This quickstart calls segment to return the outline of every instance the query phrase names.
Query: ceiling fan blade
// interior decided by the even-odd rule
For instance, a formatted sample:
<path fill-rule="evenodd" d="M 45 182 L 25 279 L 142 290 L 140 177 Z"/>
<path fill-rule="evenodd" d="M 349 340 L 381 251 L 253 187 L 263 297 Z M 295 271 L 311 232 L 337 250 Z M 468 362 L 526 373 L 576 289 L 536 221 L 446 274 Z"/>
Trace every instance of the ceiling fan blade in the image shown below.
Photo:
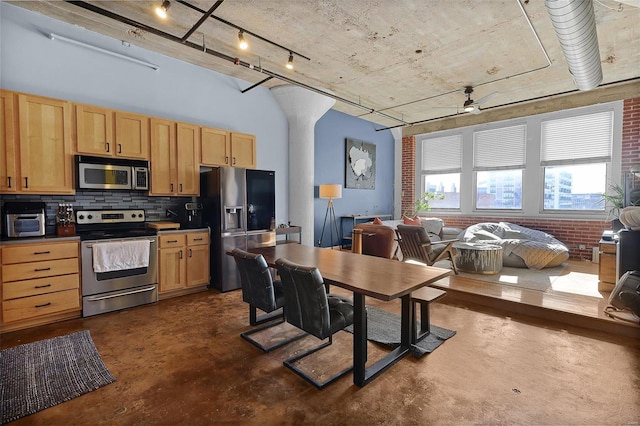
<path fill-rule="evenodd" d="M 499 92 L 493 92 L 483 97 L 476 102 L 476 104 L 482 104 L 487 102 L 492 99 L 496 96 L 499 95 Z"/>

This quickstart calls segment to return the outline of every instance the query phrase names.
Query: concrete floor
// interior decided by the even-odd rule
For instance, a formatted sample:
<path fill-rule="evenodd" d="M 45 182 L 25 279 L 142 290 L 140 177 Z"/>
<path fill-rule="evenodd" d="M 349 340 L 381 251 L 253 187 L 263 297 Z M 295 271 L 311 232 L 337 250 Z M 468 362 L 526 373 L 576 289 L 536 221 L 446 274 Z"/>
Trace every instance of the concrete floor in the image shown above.
<path fill-rule="evenodd" d="M 118 381 L 96 391 L 16 421 L 14 425 L 131 424 L 208 424 L 220 422 L 239 424 L 607 424 L 640 424 L 640 341 L 526 317 L 506 316 L 486 308 L 457 306 L 438 303 L 432 307 L 432 323 L 458 331 L 456 335 L 432 353 L 418 360 L 408 356 L 364 388 L 353 385 L 351 376 L 344 377 L 320 392 L 282 365 L 283 360 L 314 341 L 309 337 L 265 355 L 238 335 L 249 328 L 247 310 L 238 291 L 224 294 L 208 291 L 129 310 L 1 335 L 0 347 L 5 348 L 88 328 L 104 362 Z M 348 364 L 351 354 L 351 335 L 340 331 L 328 351 L 320 351 L 315 366 Z M 369 359 L 374 361 L 386 351 L 370 343 Z M 400 303 L 371 303 L 398 313 Z"/>

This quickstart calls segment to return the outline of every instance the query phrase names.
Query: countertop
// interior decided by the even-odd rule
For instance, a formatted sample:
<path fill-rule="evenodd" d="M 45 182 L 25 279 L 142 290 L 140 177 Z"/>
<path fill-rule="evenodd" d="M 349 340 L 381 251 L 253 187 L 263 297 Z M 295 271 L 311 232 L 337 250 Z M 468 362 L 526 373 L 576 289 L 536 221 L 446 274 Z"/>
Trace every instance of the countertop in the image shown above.
<path fill-rule="evenodd" d="M 173 230 L 174 229 L 168 230 L 160 230 L 158 231 L 158 235 L 162 235 L 179 233 L 192 232 L 198 232 L 203 231 L 210 232 L 209 228 L 208 227 L 205 227 L 201 228 L 184 228 Z"/>
<path fill-rule="evenodd" d="M 0 239 L 0 245 L 9 245 L 29 243 L 57 242 L 66 241 L 79 241 L 80 239 L 79 235 L 70 236 L 66 236 L 60 237 L 56 235 L 46 235 L 42 237 L 35 237 L 13 238 L 4 238 Z"/>

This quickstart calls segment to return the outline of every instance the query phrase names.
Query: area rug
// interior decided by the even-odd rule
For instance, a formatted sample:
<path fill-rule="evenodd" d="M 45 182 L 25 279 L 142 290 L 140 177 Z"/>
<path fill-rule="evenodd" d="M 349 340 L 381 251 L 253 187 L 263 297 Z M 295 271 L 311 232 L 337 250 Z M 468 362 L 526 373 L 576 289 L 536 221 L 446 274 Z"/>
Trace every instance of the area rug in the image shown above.
<path fill-rule="evenodd" d="M 89 331 L 85 330 L 80 332 L 22 345 L 0 351 L 0 419 L 2 424 L 7 423 L 69 400 L 102 387 L 116 380 L 105 366 L 91 338 Z"/>
<path fill-rule="evenodd" d="M 400 345 L 401 318 L 400 316 L 372 306 L 366 306 L 367 316 L 367 336 L 368 340 L 394 348 Z M 411 353 L 414 357 L 419 358 L 424 355 L 433 351 L 448 339 L 455 335 L 456 331 L 450 330 L 431 324 L 430 329 L 430 334 L 416 344 L 411 346 Z M 353 327 L 351 325 L 344 330 L 353 333 Z"/>
<path fill-rule="evenodd" d="M 544 291 L 551 287 L 552 283 L 563 274 L 566 268 L 566 263 L 556 267 L 539 270 L 520 268 L 505 267 L 497 274 L 488 275 L 482 274 L 476 274 L 461 272 L 458 274 L 462 277 L 498 284 L 540 291 Z"/>

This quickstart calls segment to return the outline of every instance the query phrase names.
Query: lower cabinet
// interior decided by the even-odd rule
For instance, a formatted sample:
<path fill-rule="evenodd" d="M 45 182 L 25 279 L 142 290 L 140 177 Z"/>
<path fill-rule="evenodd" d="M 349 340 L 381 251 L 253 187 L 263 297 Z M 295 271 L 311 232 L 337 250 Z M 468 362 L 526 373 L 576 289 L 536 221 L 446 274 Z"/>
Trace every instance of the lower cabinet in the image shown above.
<path fill-rule="evenodd" d="M 0 286 L 2 291 L 2 331 L 10 331 L 54 322 L 66 319 L 79 317 L 81 312 L 80 296 L 79 249 L 77 240 L 63 242 L 14 244 L 1 247 L 2 262 L 2 270 Z"/>
<path fill-rule="evenodd" d="M 185 294 L 194 290 L 199 290 L 209 283 L 209 243 L 210 239 L 208 231 L 183 231 L 177 232 L 173 231 L 165 234 L 159 233 L 159 292 L 161 296 Z"/>

